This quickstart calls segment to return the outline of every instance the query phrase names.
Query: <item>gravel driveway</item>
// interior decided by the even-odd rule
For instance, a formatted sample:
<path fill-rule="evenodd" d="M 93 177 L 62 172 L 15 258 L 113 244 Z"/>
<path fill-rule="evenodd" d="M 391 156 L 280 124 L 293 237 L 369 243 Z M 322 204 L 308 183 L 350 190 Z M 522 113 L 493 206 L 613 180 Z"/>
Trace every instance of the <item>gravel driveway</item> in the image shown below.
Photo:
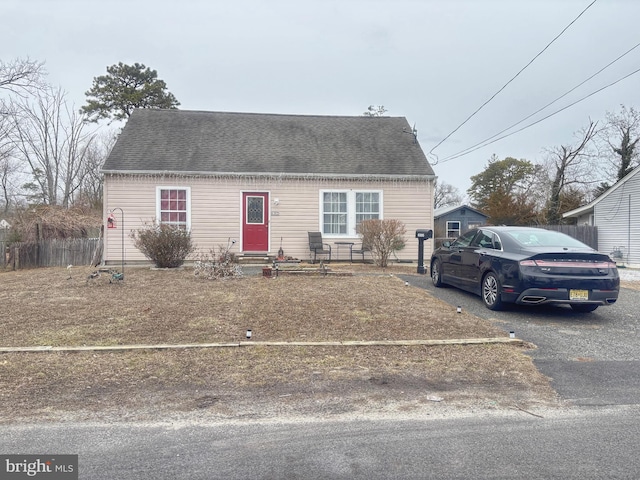
<path fill-rule="evenodd" d="M 425 289 L 438 298 L 450 304 L 452 309 L 460 306 L 463 310 L 490 321 L 506 331 L 513 331 L 516 337 L 535 344 L 537 348 L 529 352 L 540 371 L 552 379 L 552 385 L 565 401 L 577 405 L 638 405 L 640 397 L 640 346 L 638 342 L 640 326 L 640 290 L 622 287 L 618 301 L 614 305 L 602 307 L 591 313 L 577 313 L 566 307 L 536 307 L 510 306 L 506 310 L 497 312 L 486 309 L 479 297 L 454 288 L 434 288 L 428 275 L 401 277 L 412 285 Z M 640 270 L 620 269 L 620 275 L 624 285 L 633 286 L 627 282 L 640 282 Z"/>

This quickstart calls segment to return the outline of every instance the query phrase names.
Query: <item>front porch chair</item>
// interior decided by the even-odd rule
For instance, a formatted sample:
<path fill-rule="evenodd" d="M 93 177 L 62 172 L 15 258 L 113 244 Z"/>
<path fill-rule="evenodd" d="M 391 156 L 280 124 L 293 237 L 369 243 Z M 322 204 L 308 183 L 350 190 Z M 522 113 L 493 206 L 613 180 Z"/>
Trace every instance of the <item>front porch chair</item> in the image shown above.
<path fill-rule="evenodd" d="M 313 258 L 312 263 L 315 263 L 318 255 L 328 255 L 328 262 L 332 261 L 331 260 L 331 246 L 323 241 L 321 232 L 308 232 L 309 244 L 309 249 L 313 254 Z"/>
<path fill-rule="evenodd" d="M 353 254 L 363 255 L 362 256 L 362 262 L 365 263 L 365 255 L 368 251 L 370 254 L 371 250 L 370 248 L 367 244 L 363 243 L 362 242 L 359 246 L 355 245 L 353 247 L 351 250 L 351 261 L 353 261 Z"/>

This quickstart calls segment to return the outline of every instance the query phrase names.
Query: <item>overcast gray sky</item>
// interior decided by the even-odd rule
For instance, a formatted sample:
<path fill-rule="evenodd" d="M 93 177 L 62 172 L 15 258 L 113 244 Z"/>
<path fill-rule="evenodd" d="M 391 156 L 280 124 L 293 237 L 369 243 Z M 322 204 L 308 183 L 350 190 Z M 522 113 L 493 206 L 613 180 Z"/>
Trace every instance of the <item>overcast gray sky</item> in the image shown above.
<path fill-rule="evenodd" d="M 573 142 L 573 132 L 623 105 L 640 108 L 640 72 L 536 125 L 458 159 L 442 160 L 490 137 L 556 99 L 640 42 L 640 0 L 599 0 L 517 78 L 445 142 L 431 150 L 504 85 L 594 0 L 137 0 L 1 0 L 0 59 L 7 61 L 23 56 L 46 62 L 49 83 L 67 90 L 69 98 L 79 109 L 94 77 L 105 74 L 107 65 L 140 62 L 155 70 L 184 108 L 194 110 L 326 115 L 361 115 L 369 105 L 384 105 L 388 115 L 403 116 L 416 127 L 421 146 L 429 156 L 440 179 L 459 188 L 464 195 L 470 184 L 469 177 L 483 171 L 491 154 L 542 161 L 545 148 Z M 579 89 L 517 127 L 529 124 L 639 69 L 639 47 Z"/>

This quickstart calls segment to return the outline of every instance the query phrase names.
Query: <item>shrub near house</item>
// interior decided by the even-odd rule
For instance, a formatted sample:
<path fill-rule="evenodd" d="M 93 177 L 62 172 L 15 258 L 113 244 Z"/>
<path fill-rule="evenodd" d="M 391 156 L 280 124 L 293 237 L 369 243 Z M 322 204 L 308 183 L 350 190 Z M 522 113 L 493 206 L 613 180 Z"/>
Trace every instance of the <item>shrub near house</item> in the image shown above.
<path fill-rule="evenodd" d="M 365 220 L 360 223 L 359 227 L 359 231 L 362 236 L 362 243 L 367 246 L 370 250 L 375 263 L 381 267 L 387 267 L 390 256 L 395 252 L 402 249 L 405 245 L 404 235 L 406 231 L 405 225 L 401 221 L 393 219 L 385 219 L 383 220 Z"/>
<path fill-rule="evenodd" d="M 195 247 L 191 239 L 190 231 L 174 226 L 166 224 L 151 224 L 131 233 L 134 244 L 147 258 L 154 262 L 154 265 L 159 268 L 176 268 L 182 266 L 187 256 L 193 252 Z"/>

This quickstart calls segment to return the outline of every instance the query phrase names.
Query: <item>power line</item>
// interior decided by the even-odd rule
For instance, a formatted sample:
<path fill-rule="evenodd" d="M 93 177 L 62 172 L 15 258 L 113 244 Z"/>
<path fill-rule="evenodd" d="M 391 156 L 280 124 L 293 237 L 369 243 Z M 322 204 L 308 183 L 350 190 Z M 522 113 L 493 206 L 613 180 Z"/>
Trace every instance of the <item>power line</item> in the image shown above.
<path fill-rule="evenodd" d="M 498 141 L 520 132 L 545 120 L 569 108 L 606 89 L 635 74 L 640 72 L 640 68 L 613 82 L 598 89 L 583 97 L 548 115 L 519 129 L 488 142 L 482 144 L 482 145 L 475 148 L 464 153 L 456 154 L 446 158 L 439 163 L 443 163 L 458 158 L 479 149 L 494 143 Z"/>
<path fill-rule="evenodd" d="M 446 157 L 441 161 L 447 161 L 453 157 L 457 158 L 477 150 L 477 147 L 481 147 L 490 144 L 489 141 L 508 131 L 532 117 L 544 110 L 574 91 L 598 75 L 618 61 L 637 48 L 640 47 L 640 42 L 634 46 L 580 83 L 544 106 L 515 123 L 493 135 L 475 144 L 460 151 Z"/>
<path fill-rule="evenodd" d="M 572 21 L 550 42 L 522 68 L 516 74 L 494 94 L 470 115 L 459 125 L 430 150 L 429 155 L 456 132 L 499 94 L 541 55 L 567 30 L 594 4 L 595 4 L 597 0 L 593 0 L 576 18 Z"/>

